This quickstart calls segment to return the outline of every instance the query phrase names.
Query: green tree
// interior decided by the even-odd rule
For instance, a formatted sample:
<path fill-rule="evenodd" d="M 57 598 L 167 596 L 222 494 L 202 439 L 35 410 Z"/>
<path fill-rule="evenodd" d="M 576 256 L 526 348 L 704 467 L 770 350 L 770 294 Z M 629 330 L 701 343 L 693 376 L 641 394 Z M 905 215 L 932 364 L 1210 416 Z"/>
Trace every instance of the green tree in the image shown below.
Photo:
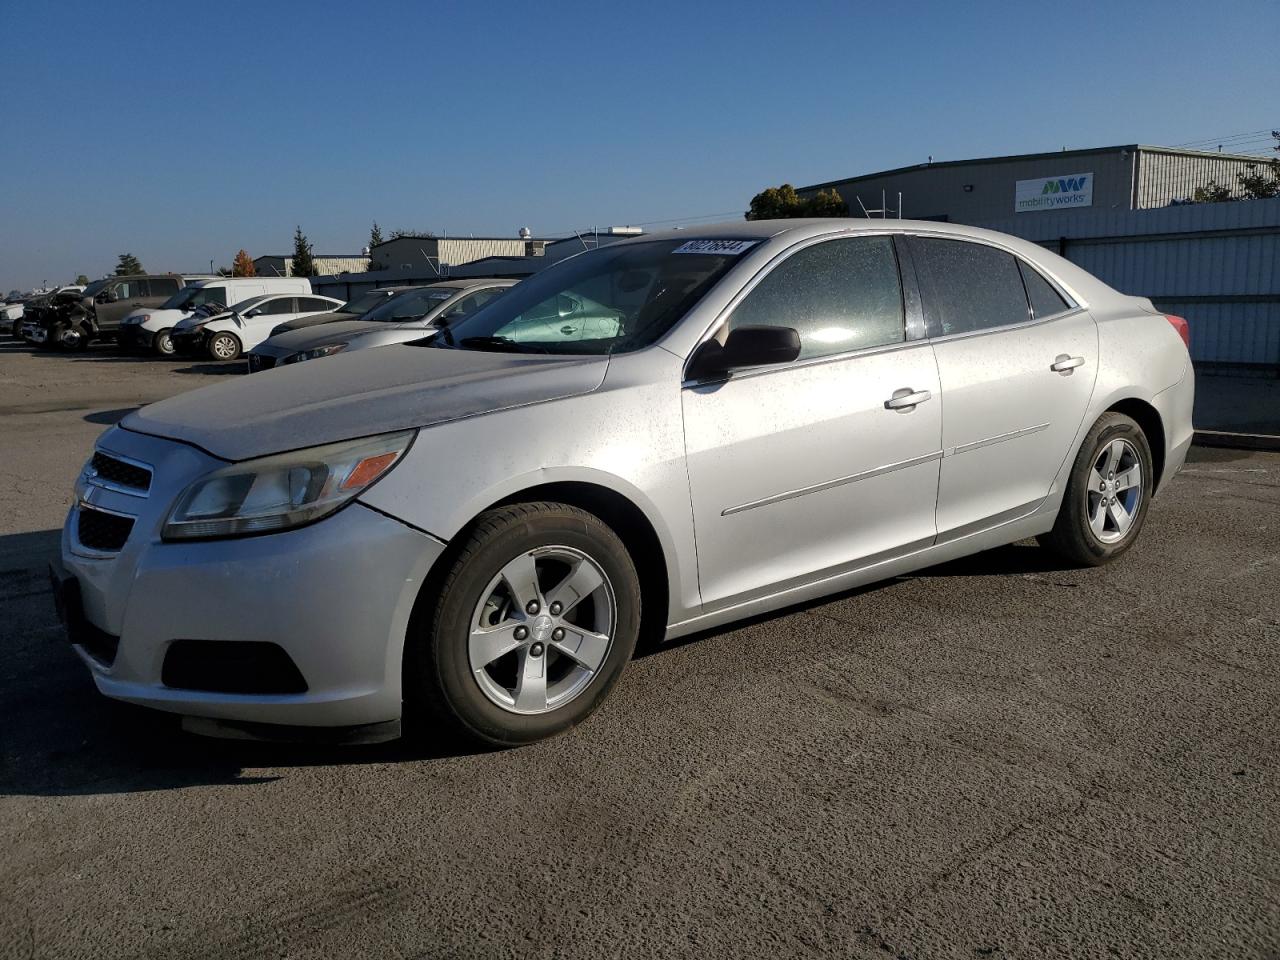
<path fill-rule="evenodd" d="M 256 277 L 256 266 L 246 250 L 242 248 L 239 250 L 234 259 L 232 267 L 232 275 L 235 277 Z"/>
<path fill-rule="evenodd" d="M 1219 184 L 1214 180 L 1210 180 L 1208 184 L 1195 190 L 1193 197 L 1195 203 L 1213 203 L 1230 201 L 1234 199 L 1230 186 Z"/>
<path fill-rule="evenodd" d="M 803 215 L 813 217 L 825 217 L 836 218 L 849 216 L 849 207 L 835 188 L 820 191 L 806 203 L 807 212 Z"/>
<path fill-rule="evenodd" d="M 792 218 L 805 216 L 806 203 L 796 192 L 793 186 L 785 182 L 781 186 L 767 188 L 754 196 L 750 203 L 750 208 L 744 217 L 748 220 L 758 220 Z"/>
<path fill-rule="evenodd" d="M 785 183 L 780 186 L 768 188 L 753 196 L 746 216 L 747 220 L 781 219 L 804 217 L 848 217 L 849 206 L 835 189 L 820 190 L 814 197 L 806 199 L 800 196 L 792 185 Z"/>
<path fill-rule="evenodd" d="M 384 242 L 382 231 L 378 223 L 375 220 L 372 224 L 369 241 L 369 246 L 372 248 Z"/>
<path fill-rule="evenodd" d="M 291 275 L 297 277 L 311 277 L 317 275 L 311 244 L 298 226 L 295 231 L 294 242 L 294 250 L 291 267 Z"/>
<path fill-rule="evenodd" d="M 90 282 L 87 276 L 83 274 L 79 274 L 76 278 L 75 283 L 76 285 L 87 286 Z"/>
<path fill-rule="evenodd" d="M 144 274 L 145 270 L 137 257 L 130 253 L 124 253 L 119 255 L 117 264 L 114 271 L 116 276 L 126 276 L 131 275 Z"/>

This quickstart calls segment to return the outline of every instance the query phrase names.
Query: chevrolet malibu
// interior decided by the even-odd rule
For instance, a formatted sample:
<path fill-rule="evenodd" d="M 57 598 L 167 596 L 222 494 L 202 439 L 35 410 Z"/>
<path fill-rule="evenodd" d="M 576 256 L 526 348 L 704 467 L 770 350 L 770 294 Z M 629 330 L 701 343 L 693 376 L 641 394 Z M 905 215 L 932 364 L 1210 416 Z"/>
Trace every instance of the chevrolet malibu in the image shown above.
<path fill-rule="evenodd" d="M 620 241 L 551 266 L 430 340 L 340 355 L 177 396 L 134 412 L 102 436 L 78 481 L 53 578 L 72 642 L 105 695 L 186 716 L 189 729 L 226 735 L 295 736 L 313 727 L 336 739 L 369 740 L 397 735 L 403 717 L 494 745 L 517 745 L 559 733 L 587 718 L 619 679 L 638 641 L 675 638 L 1031 536 L 1072 564 L 1099 565 L 1134 546 L 1154 498 L 1181 467 L 1190 443 L 1193 384 L 1185 322 L 1115 290 L 1038 245 L 978 229 L 909 221 L 791 220 L 714 226 Z M 597 304 L 618 319 L 584 339 L 542 321 L 567 299 Z"/>

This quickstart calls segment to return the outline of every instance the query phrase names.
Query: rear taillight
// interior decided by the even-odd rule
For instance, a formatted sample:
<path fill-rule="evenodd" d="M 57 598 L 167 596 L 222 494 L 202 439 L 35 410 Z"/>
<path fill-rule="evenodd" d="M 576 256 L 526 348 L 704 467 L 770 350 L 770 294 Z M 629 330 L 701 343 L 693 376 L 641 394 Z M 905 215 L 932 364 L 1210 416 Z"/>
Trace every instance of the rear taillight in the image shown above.
<path fill-rule="evenodd" d="M 1173 315 L 1164 315 L 1175 329 L 1189 351 L 1190 348 L 1190 335 L 1188 322 L 1184 317 Z"/>

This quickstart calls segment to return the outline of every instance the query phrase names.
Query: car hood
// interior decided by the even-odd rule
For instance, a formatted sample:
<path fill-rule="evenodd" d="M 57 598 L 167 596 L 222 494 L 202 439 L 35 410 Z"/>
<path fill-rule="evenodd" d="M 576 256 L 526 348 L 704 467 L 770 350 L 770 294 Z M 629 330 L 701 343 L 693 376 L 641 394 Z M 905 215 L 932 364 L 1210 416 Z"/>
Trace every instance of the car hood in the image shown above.
<path fill-rule="evenodd" d="M 401 346 L 359 352 L 292 365 L 182 394 L 136 410 L 119 423 L 125 429 L 193 444 L 218 457 L 233 461 L 395 430 L 422 427 L 499 410 L 588 393 L 599 387 L 608 365 L 608 357 L 559 357 Z"/>
<path fill-rule="evenodd" d="M 376 321 L 347 320 L 325 324 L 322 329 L 301 329 L 275 334 L 268 340 L 253 349 L 255 353 L 280 358 L 327 343 L 349 340 L 353 337 L 379 331 L 384 332 L 406 328 L 404 324 Z M 409 327 L 421 337 L 432 335 L 436 329 L 431 327 Z"/>
<path fill-rule="evenodd" d="M 324 324 L 351 319 L 355 319 L 359 315 L 336 311 L 292 319 L 276 326 L 273 330 L 293 331 L 320 324 Z"/>

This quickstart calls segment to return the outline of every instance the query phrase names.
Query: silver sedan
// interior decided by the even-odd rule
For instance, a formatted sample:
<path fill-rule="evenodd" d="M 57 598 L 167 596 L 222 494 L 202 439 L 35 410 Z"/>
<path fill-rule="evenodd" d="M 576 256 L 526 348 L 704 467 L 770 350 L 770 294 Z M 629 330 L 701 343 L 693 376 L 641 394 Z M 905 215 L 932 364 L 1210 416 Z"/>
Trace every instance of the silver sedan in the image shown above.
<path fill-rule="evenodd" d="M 278 725 L 339 728 L 332 735 L 366 740 L 397 734 L 403 718 L 495 745 L 525 744 L 585 720 L 619 679 L 639 639 L 675 638 L 1031 536 L 1071 564 L 1106 564 L 1135 546 L 1153 499 L 1180 469 L 1192 439 L 1193 378 L 1185 322 L 1115 290 L 1040 246 L 991 232 L 925 222 L 804 220 L 729 224 L 648 236 L 587 252 L 538 273 L 432 340 L 334 356 L 318 378 L 306 364 L 185 394 L 135 411 L 104 434 L 78 481 L 55 576 L 71 639 L 105 695 L 186 715 L 193 730 L 281 735 Z M 548 322 L 567 301 L 593 305 L 588 326 Z"/>

